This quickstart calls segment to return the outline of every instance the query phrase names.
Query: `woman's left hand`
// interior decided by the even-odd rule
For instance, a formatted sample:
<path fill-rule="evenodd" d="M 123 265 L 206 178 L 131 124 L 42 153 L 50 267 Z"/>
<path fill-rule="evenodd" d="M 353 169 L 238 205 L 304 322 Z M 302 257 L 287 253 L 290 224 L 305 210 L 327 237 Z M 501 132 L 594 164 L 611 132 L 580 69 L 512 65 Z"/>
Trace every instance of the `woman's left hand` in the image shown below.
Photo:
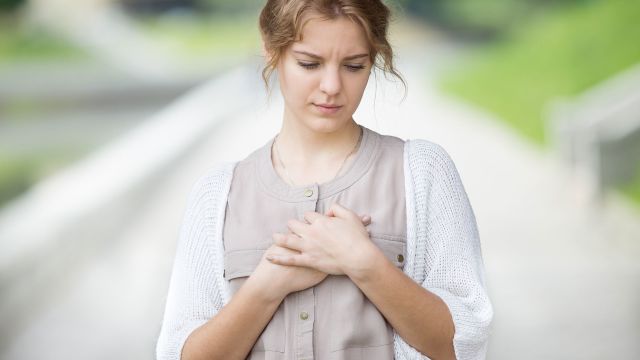
<path fill-rule="evenodd" d="M 294 250 L 298 253 L 286 256 L 271 254 L 267 254 L 267 258 L 275 264 L 302 266 L 313 268 L 328 274 L 339 275 L 362 271 L 369 265 L 371 257 L 378 249 L 371 241 L 367 230 L 363 224 L 363 219 L 352 211 L 334 202 L 325 215 L 314 212 L 306 212 L 303 217 L 308 223 L 294 219 L 288 220 L 288 227 L 290 231 L 288 234 L 273 233 L 274 244 Z"/>

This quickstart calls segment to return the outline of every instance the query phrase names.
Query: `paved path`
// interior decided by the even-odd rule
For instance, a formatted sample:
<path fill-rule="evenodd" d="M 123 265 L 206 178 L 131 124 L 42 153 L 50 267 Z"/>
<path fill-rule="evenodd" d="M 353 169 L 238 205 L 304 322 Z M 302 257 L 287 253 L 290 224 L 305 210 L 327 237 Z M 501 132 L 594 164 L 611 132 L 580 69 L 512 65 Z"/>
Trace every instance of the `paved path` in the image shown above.
<path fill-rule="evenodd" d="M 369 90 L 355 119 L 374 130 L 404 138 L 425 138 L 437 142 L 448 150 L 457 165 L 478 219 L 489 289 L 495 308 L 495 320 L 488 359 L 567 359 L 640 358 L 640 237 L 640 214 L 612 197 L 601 208 L 589 208 L 577 197 L 570 175 L 546 153 L 526 143 L 490 116 L 442 96 L 429 84 L 434 72 L 446 59 L 441 47 L 421 50 L 410 50 L 400 53 L 400 66 L 409 81 L 409 96 L 398 108 L 394 102 L 400 98 L 392 86 L 378 86 L 374 104 L 374 93 Z M 183 214 L 187 194 L 196 178 L 210 165 L 221 160 L 240 159 L 269 139 L 279 128 L 281 102 L 275 90 L 271 105 L 252 109 L 220 125 L 211 136 L 160 183 L 145 208 L 103 256 L 61 283 L 65 284 L 31 325 L 23 331 L 4 353 L 5 359 L 151 359 L 162 313 L 179 224 Z"/>

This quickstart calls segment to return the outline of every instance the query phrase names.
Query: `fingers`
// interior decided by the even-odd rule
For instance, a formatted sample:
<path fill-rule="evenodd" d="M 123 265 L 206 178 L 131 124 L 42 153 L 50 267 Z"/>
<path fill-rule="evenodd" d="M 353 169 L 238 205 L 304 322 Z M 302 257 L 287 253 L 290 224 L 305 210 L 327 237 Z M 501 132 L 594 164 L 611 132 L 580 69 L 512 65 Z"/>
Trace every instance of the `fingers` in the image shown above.
<path fill-rule="evenodd" d="M 296 257 L 293 255 L 284 255 L 266 254 L 266 259 L 275 264 L 293 266 L 299 266 Z"/>
<path fill-rule="evenodd" d="M 339 207 L 346 210 L 347 212 L 352 213 L 351 211 L 347 209 L 336 203 L 335 203 L 325 212 L 325 216 L 333 217 L 337 216 L 335 210 L 338 206 Z M 360 219 L 365 226 L 370 225 L 371 223 L 371 218 L 370 216 L 365 214 L 365 215 L 360 216 Z M 337 212 L 340 213 L 340 211 Z"/>
<path fill-rule="evenodd" d="M 297 251 L 298 252 L 302 252 L 304 249 L 303 239 L 296 235 L 291 233 L 285 234 L 275 233 L 271 236 L 274 240 L 274 244 L 275 244 L 281 247 Z"/>
<path fill-rule="evenodd" d="M 287 221 L 287 226 L 289 230 L 293 233 L 302 235 L 305 231 L 305 229 L 310 225 L 296 219 L 291 219 Z"/>
<path fill-rule="evenodd" d="M 313 212 L 309 211 L 304 213 L 304 219 L 310 224 L 311 224 L 315 221 L 320 218 L 323 218 L 324 216 L 316 212 Z M 371 222 L 371 217 L 368 215 L 361 215 L 361 220 L 365 225 L 369 225 Z M 330 216 L 335 216 L 333 211 L 330 208 L 325 214 L 325 216 L 332 217 Z"/>
<path fill-rule="evenodd" d="M 277 246 L 274 246 L 265 253 L 265 258 L 272 263 L 282 265 L 292 266 L 309 267 L 309 262 L 307 256 L 296 251 L 295 251 Z"/>
<path fill-rule="evenodd" d="M 325 217 L 324 216 L 316 212 L 310 211 L 308 211 L 304 213 L 304 219 L 310 224 L 311 224 L 316 220 L 319 218 Z"/>
<path fill-rule="evenodd" d="M 337 203 L 338 202 L 334 202 L 330 207 L 329 212 L 334 216 L 342 218 L 351 218 L 355 216 L 358 216 L 353 213 L 353 212 Z"/>

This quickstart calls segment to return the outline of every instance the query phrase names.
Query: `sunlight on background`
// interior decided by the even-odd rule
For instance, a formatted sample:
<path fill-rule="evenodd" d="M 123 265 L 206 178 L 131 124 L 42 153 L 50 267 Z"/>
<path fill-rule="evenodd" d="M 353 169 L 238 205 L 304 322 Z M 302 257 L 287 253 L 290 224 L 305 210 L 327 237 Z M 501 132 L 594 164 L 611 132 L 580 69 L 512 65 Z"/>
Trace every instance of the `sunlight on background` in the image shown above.
<path fill-rule="evenodd" d="M 278 131 L 282 103 L 276 88 L 268 101 L 260 75 L 262 57 L 257 19 L 263 0 L 0 0 L 0 359 L 152 359 L 154 355 L 179 228 L 189 190 L 198 176 L 217 161 L 240 160 Z M 442 145 L 452 154 L 476 214 L 495 317 L 488 355 L 490 359 L 567 359 L 640 358 L 640 163 L 640 2 L 620 0 L 459 0 L 387 0 L 396 14 L 390 30 L 399 68 L 409 82 L 409 97 L 400 104 L 399 88 L 373 76 L 355 120 L 380 132 L 404 138 L 426 138 Z"/>

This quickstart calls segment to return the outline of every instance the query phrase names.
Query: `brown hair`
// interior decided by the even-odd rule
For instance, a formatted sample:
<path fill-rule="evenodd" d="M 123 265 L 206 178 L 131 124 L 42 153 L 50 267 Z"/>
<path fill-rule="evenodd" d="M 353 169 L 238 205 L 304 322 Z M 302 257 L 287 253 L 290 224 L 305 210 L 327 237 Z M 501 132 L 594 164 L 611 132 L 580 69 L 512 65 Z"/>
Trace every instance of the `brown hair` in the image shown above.
<path fill-rule="evenodd" d="M 361 25 L 369 42 L 371 63 L 386 74 L 391 74 L 400 80 L 406 89 L 406 83 L 393 64 L 393 51 L 387 39 L 390 10 L 381 0 L 268 0 L 260 14 L 259 25 L 266 51 L 272 55 L 267 62 L 261 74 L 266 85 L 269 89 L 269 80 L 285 50 L 294 42 L 300 39 L 302 29 L 306 22 L 302 22 L 303 15 L 310 12 L 314 12 L 320 15 L 322 19 L 331 20 L 344 16 Z"/>

